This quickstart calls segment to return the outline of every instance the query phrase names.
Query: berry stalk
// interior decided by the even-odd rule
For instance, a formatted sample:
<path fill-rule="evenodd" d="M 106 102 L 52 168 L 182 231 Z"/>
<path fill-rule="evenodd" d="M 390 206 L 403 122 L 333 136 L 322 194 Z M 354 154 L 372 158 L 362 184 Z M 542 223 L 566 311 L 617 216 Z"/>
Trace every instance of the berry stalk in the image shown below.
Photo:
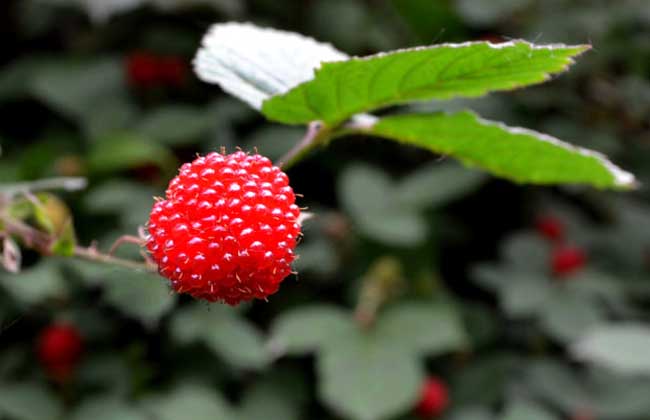
<path fill-rule="evenodd" d="M 22 222 L 14 219 L 9 216 L 0 214 L 0 222 L 5 233 L 12 236 L 18 237 L 26 247 L 33 249 L 43 255 L 51 255 L 52 246 L 55 242 L 55 238 L 48 234 Z M 73 256 L 85 260 L 123 267 L 130 269 L 142 270 L 156 272 L 156 267 L 146 262 L 141 262 L 124 259 L 100 252 L 94 244 L 88 247 L 75 246 Z"/>

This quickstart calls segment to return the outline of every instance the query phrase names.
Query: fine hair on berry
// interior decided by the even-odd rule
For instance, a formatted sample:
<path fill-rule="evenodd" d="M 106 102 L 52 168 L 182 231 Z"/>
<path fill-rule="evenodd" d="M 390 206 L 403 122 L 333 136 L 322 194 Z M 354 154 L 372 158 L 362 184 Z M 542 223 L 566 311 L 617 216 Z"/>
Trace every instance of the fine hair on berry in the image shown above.
<path fill-rule="evenodd" d="M 295 258 L 294 251 L 301 227 L 299 221 L 300 209 L 295 203 L 295 195 L 286 174 L 264 156 L 238 151 L 232 154 L 210 153 L 182 166 L 178 174 L 169 184 L 165 199 L 155 201 L 148 224 L 149 235 L 147 247 L 162 276 L 170 279 L 173 290 L 212 302 L 220 301 L 233 305 L 254 299 L 264 299 L 277 291 L 281 283 L 291 272 L 291 265 Z"/>

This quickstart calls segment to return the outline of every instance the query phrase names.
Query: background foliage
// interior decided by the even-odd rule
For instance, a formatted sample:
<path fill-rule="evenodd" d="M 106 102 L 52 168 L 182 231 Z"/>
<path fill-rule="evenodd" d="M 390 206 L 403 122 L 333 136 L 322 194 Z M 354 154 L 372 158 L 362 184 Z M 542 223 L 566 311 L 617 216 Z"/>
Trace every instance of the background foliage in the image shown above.
<path fill-rule="evenodd" d="M 170 294 L 163 280 L 136 272 L 26 253 L 22 274 L 0 273 L 0 418 L 13 420 L 74 419 L 343 419 L 362 420 L 410 418 L 424 377 L 435 374 L 449 384 L 452 403 L 444 418 L 468 420 L 511 419 L 645 419 L 650 411 L 650 334 L 647 305 L 650 294 L 650 198 L 646 188 L 626 195 L 573 187 L 547 188 L 518 186 L 465 169 L 423 151 L 361 136 L 336 142 L 290 169 L 294 189 L 306 196 L 300 202 L 319 216 L 305 225 L 296 280 L 290 277 L 270 301 L 237 308 L 204 304 Z M 75 215 L 74 226 L 81 243 L 97 239 L 104 248 L 122 233 L 134 233 L 146 220 L 153 196 L 162 194 L 178 163 L 218 147 L 253 149 L 276 159 L 301 137 L 301 129 L 270 124 L 244 105 L 195 79 L 188 64 L 210 22 L 246 20 L 309 34 L 353 55 L 437 42 L 523 37 L 534 42 L 592 43 L 594 47 L 571 72 L 543 86 L 471 100 L 412 105 L 415 111 L 470 108 L 491 119 L 532 128 L 605 153 L 648 185 L 650 136 L 650 10 L 644 0 L 599 1 L 547 0 L 365 0 L 194 0 L 16 0 L 3 2 L 2 27 L 5 33 L 0 76 L 0 180 L 5 183 L 55 176 L 86 176 L 90 186 L 83 192 L 57 194 Z M 62 318 L 81 328 L 87 350 L 73 380 L 63 387 L 51 383 L 36 362 L 34 342 L 40 328 Z M 565 226 L 567 242 L 586 250 L 588 265 L 567 278 L 554 275 L 549 262 L 556 246 L 533 228 L 538 217 L 551 215 Z M 129 78 L 128 63 L 138 51 L 182 59 L 185 65 L 167 82 L 146 86 Z M 378 292 L 383 302 L 372 327 L 366 327 L 368 304 Z M 137 257 L 137 249 L 126 247 L 121 254 Z"/>

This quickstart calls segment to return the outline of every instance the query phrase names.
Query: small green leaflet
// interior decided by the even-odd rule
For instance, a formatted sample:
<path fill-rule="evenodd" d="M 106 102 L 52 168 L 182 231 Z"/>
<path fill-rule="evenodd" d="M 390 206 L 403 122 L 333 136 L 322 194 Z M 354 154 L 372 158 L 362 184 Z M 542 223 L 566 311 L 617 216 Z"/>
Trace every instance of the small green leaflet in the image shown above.
<path fill-rule="evenodd" d="M 495 175 L 520 183 L 547 184 L 567 183 L 572 184 L 587 184 L 602 188 L 633 188 L 636 183 L 633 175 L 620 169 L 599 153 L 574 146 L 547 135 L 523 128 L 509 127 L 501 123 L 487 121 L 470 112 L 461 112 L 452 114 L 443 113 L 402 115 L 383 118 L 372 124 L 364 132 L 425 148 L 437 153 L 453 156 L 469 166 L 479 167 Z"/>
<path fill-rule="evenodd" d="M 288 124 L 302 124 L 318 120 L 334 126 L 357 114 L 393 105 L 416 101 L 460 97 L 476 97 L 498 90 L 509 90 L 546 81 L 554 74 L 564 71 L 574 62 L 572 58 L 589 49 L 589 45 L 567 46 L 558 44 L 548 45 L 536 45 L 519 40 L 500 44 L 485 42 L 470 42 L 458 44 L 446 44 L 402 50 L 343 61 L 325 63 L 317 70 L 313 79 L 303 83 L 286 93 L 273 97 L 263 103 L 262 112 L 271 120 Z"/>

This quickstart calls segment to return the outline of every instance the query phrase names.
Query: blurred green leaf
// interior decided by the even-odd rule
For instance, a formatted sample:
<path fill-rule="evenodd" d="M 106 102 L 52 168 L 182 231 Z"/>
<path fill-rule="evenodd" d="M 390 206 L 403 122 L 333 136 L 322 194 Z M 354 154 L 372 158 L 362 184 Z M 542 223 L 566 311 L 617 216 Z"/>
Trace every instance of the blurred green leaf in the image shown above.
<path fill-rule="evenodd" d="M 643 324 L 627 322 L 609 324 L 605 323 L 595 326 L 576 339 L 571 349 L 572 354 L 577 358 L 583 361 L 593 363 L 623 374 L 650 374 L 650 335 L 650 328 Z"/>
<path fill-rule="evenodd" d="M 100 354 L 96 352 L 85 357 L 82 366 L 77 375 L 76 379 L 80 385 L 86 387 L 94 389 L 99 388 L 114 398 L 121 397 L 127 397 L 132 390 L 132 385 L 131 369 L 123 359 L 123 355 L 114 351 L 114 349 L 107 349 L 112 352 L 109 354 Z M 100 337 L 103 337 L 108 333 L 104 332 Z"/>
<path fill-rule="evenodd" d="M 499 419 L 503 420 L 555 420 L 558 418 L 536 403 L 521 400 L 512 402 L 509 404 L 504 413 Z"/>
<path fill-rule="evenodd" d="M 18 59 L 7 65 L 0 73 L 0 99 L 5 100 L 14 100 L 28 96 L 31 92 L 31 88 L 35 76 L 45 68 L 49 68 L 57 63 L 57 58 L 49 56 L 34 55 L 30 55 Z"/>
<path fill-rule="evenodd" d="M 94 142 L 88 157 L 88 164 L 91 171 L 100 173 L 120 171 L 150 164 L 153 164 L 164 170 L 170 170 L 176 167 L 176 160 L 172 153 L 164 146 L 152 142 L 147 138 L 142 137 L 134 133 L 122 132 L 124 133 L 116 133 L 101 137 Z"/>
<path fill-rule="evenodd" d="M 416 208 L 420 208 L 441 206 L 469 194 L 478 188 L 486 179 L 485 174 L 465 168 L 453 163 L 441 163 L 437 162 L 418 169 L 399 182 L 396 189 L 396 199 L 399 205 Z"/>
<path fill-rule="evenodd" d="M 508 90 L 545 81 L 553 74 L 564 71 L 573 62 L 573 58 L 589 48 L 588 46 L 534 45 L 524 41 L 515 41 L 497 46 L 484 42 L 457 44 L 445 44 L 400 50 L 344 61 L 324 63 L 316 72 L 314 78 L 284 93 L 272 97 L 263 103 L 262 112 L 271 120 L 288 124 L 305 124 L 311 121 L 323 121 L 333 127 L 356 114 L 388 106 L 423 100 L 481 96 L 491 91 Z"/>
<path fill-rule="evenodd" d="M 228 404 L 226 400 L 213 389 L 203 385 L 186 383 L 175 388 L 163 395 L 157 395 L 148 397 L 142 404 L 144 410 L 150 413 L 151 420 L 178 420 L 184 418 L 195 420 L 234 420 L 237 418 Z"/>
<path fill-rule="evenodd" d="M 31 89 L 35 95 L 56 110 L 82 124 L 89 122 L 106 125 L 106 121 L 112 114 L 109 110 L 116 111 L 122 113 L 130 107 L 121 60 L 112 56 L 94 59 L 64 60 L 57 60 L 46 66 L 42 66 L 35 75 Z M 116 121 L 128 120 L 129 114 L 125 114 Z M 103 120 L 98 122 L 99 117 Z"/>
<path fill-rule="evenodd" d="M 417 400 L 421 385 L 424 379 L 424 372 L 419 362 L 408 349 L 402 349 L 398 343 L 384 341 L 380 336 L 361 333 L 348 339 L 337 341 L 336 345 L 329 346 L 317 360 L 317 370 L 319 377 L 318 393 L 322 402 L 342 417 L 357 420 L 375 420 L 390 419 L 411 409 Z"/>
<path fill-rule="evenodd" d="M 305 242 L 301 242 L 296 250 L 299 257 L 294 263 L 295 270 L 299 273 L 306 271 L 322 277 L 328 277 L 335 273 L 339 266 L 339 258 L 335 246 L 329 241 L 321 237 L 316 237 Z"/>
<path fill-rule="evenodd" d="M 346 169 L 339 178 L 339 193 L 342 204 L 349 214 L 358 228 L 366 235 L 379 241 L 399 245 L 408 245 L 412 246 L 422 242 L 426 238 L 427 230 L 427 223 L 419 213 L 411 208 L 398 206 L 392 198 L 395 194 L 395 188 L 384 172 L 369 166 L 357 164 Z"/>
<path fill-rule="evenodd" d="M 516 267 L 525 271 L 531 271 L 544 274 L 549 272 L 549 263 L 551 255 L 551 244 L 539 235 L 531 232 L 525 232 L 512 235 L 501 242 L 500 249 L 500 253 L 510 267 Z"/>
<path fill-rule="evenodd" d="M 603 322 L 606 318 L 601 307 L 599 302 L 565 290 L 558 290 L 551 298 L 547 299 L 540 311 L 542 328 L 553 337 L 563 343 L 571 343 L 575 338 L 591 328 Z"/>
<path fill-rule="evenodd" d="M 40 303 L 46 299 L 61 298 L 67 296 L 67 288 L 58 263 L 51 260 L 48 260 L 28 269 L 23 270 L 18 274 L 11 274 L 0 271 L 0 285 L 15 299 L 24 305 L 31 305 Z"/>
<path fill-rule="evenodd" d="M 376 333 L 384 340 L 389 340 L 399 344 L 405 349 L 410 349 L 421 355 L 435 356 L 453 350 L 457 350 L 467 345 L 467 338 L 462 324 L 456 311 L 450 305 L 431 302 L 421 302 L 419 303 L 405 303 L 391 307 L 381 314 L 376 326 Z"/>
<path fill-rule="evenodd" d="M 273 383 L 268 382 L 264 383 L 262 382 L 255 385 L 245 393 L 242 399 L 238 414 L 240 420 L 265 420 L 269 419 L 300 420 L 300 409 L 298 402 L 288 390 L 277 386 Z"/>
<path fill-rule="evenodd" d="M 55 420 L 59 419 L 63 411 L 62 403 L 42 384 L 36 383 L 22 382 L 24 383 L 0 383 L 0 414 L 11 419 L 20 420 Z"/>
<path fill-rule="evenodd" d="M 348 336 L 354 333 L 357 327 L 353 322 L 352 314 L 340 308 L 323 304 L 306 306 L 282 313 L 275 319 L 271 328 L 269 346 L 274 353 L 298 355 L 317 351 L 342 337 Z"/>
<path fill-rule="evenodd" d="M 630 419 L 643 418 L 650 410 L 650 401 L 648 397 L 650 390 L 650 382 L 647 377 L 637 377 L 625 375 L 622 376 L 612 375 L 611 371 L 601 371 L 600 380 L 595 382 L 596 390 L 593 406 L 593 410 L 597 418 L 614 419 Z"/>
<path fill-rule="evenodd" d="M 487 408 L 477 407 L 470 407 L 468 408 L 464 407 L 456 411 L 453 411 L 448 420 L 492 420 L 494 417 L 491 412 Z"/>
<path fill-rule="evenodd" d="M 220 357 L 237 368 L 252 369 L 260 369 L 267 365 L 269 357 L 265 349 L 261 332 L 252 324 L 239 315 L 236 310 L 230 307 L 217 305 L 207 306 L 196 303 L 177 312 L 171 322 L 171 334 L 181 343 L 186 344 L 197 341 L 201 341 Z"/>
<path fill-rule="evenodd" d="M 130 232 L 135 232 L 139 226 L 143 226 L 146 222 L 154 202 L 153 196 L 162 195 L 162 191 L 137 183 L 124 180 L 112 179 L 95 187 L 84 196 L 83 202 L 87 210 L 93 213 L 100 214 L 118 214 L 122 220 L 123 231 Z"/>
<path fill-rule="evenodd" d="M 144 137 L 154 141 L 170 145 L 182 145 L 195 143 L 208 133 L 215 125 L 215 118 L 203 109 L 186 105 L 168 105 L 156 109 L 142 118 L 138 124 L 135 131 Z"/>
<path fill-rule="evenodd" d="M 486 352 L 479 354 L 480 357 L 452 376 L 452 393 L 455 404 L 480 404 L 493 405 L 501 401 L 510 383 L 515 372 L 519 372 L 521 368 L 516 357 L 504 351 L 494 354 Z"/>
<path fill-rule="evenodd" d="M 130 406 L 125 402 L 113 396 L 108 396 L 97 396 L 84 401 L 70 414 L 69 420 L 86 420 L 90 419 L 97 420 L 147 420 L 149 417 L 135 408 Z"/>
<path fill-rule="evenodd" d="M 176 300 L 176 295 L 171 292 L 166 279 L 159 276 L 137 271 L 111 267 L 106 270 L 104 278 L 105 296 L 105 301 L 114 306 L 124 313 L 137 319 L 149 327 L 155 327 L 162 316 L 172 309 Z"/>
<path fill-rule="evenodd" d="M 565 412 L 574 412 L 580 409 L 593 406 L 594 401 L 583 381 L 577 374 L 576 370 L 571 366 L 560 363 L 550 359 L 542 359 L 540 360 L 533 360 L 527 368 L 526 373 L 526 382 L 534 391 L 538 395 L 548 402 Z"/>
<path fill-rule="evenodd" d="M 440 113 L 393 116 L 382 118 L 369 129 L 367 133 L 421 147 L 437 153 L 454 157 L 471 167 L 478 167 L 491 173 L 518 183 L 551 184 L 565 183 L 574 184 L 586 184 L 602 188 L 628 189 L 635 187 L 635 180 L 633 175 L 620 169 L 600 154 L 568 144 L 544 134 L 521 128 L 508 127 L 502 124 L 485 120 L 470 112 L 460 112 L 453 114 Z"/>

